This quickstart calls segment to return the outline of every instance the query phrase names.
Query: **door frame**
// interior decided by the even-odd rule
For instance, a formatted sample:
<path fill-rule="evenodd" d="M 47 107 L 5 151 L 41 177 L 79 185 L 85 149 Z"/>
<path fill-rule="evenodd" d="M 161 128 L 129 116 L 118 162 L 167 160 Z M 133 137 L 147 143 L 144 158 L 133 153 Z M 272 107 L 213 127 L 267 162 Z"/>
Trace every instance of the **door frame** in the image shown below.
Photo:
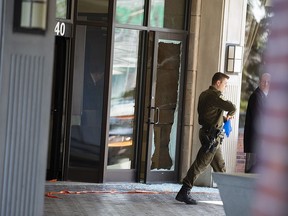
<path fill-rule="evenodd" d="M 153 61 L 150 87 L 150 101 L 146 101 L 150 104 L 144 106 L 149 108 L 148 120 L 147 129 L 148 133 L 147 140 L 148 145 L 146 157 L 146 161 L 145 180 L 146 183 L 165 182 L 177 182 L 179 174 L 179 155 L 181 143 L 182 121 L 182 111 L 184 82 L 185 68 L 186 43 L 187 34 L 180 34 L 168 32 L 155 32 L 154 37 L 153 57 Z M 176 40 L 182 42 L 180 65 L 181 70 L 179 80 L 179 90 L 178 113 L 177 131 L 176 142 L 177 143 L 176 147 L 175 158 L 174 171 L 151 171 L 150 169 L 152 162 L 151 163 L 152 144 L 153 124 L 150 123 L 152 118 L 154 122 L 154 116 L 155 112 L 151 114 L 151 107 L 155 107 L 153 103 L 151 103 L 151 99 L 155 94 L 155 86 L 157 75 L 158 48 L 158 43 L 160 39 L 172 40 Z"/>

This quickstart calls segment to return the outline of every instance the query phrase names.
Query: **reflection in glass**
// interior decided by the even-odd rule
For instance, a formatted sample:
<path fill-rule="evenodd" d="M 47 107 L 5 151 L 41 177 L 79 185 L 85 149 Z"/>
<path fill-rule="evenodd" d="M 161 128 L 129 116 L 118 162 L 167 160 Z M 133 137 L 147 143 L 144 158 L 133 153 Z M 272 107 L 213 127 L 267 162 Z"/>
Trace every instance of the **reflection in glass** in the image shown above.
<path fill-rule="evenodd" d="M 158 45 L 157 74 L 156 82 L 155 103 L 156 110 L 155 111 L 155 122 L 157 118 L 157 122 L 154 126 L 152 144 L 151 170 L 174 170 L 175 168 L 176 145 L 178 117 L 179 86 L 180 69 L 181 61 L 181 41 L 165 40 L 159 40 Z"/>
<path fill-rule="evenodd" d="M 116 13 L 116 22 L 120 24 L 126 24 L 139 25 L 143 25 L 144 13 L 144 0 L 136 0 L 138 1 L 132 0 L 117 0 Z"/>
<path fill-rule="evenodd" d="M 117 28 L 115 29 L 113 67 L 112 78 L 111 106 L 110 113 L 110 124 L 108 150 L 108 169 L 129 169 L 134 168 L 134 151 L 133 132 L 133 128 L 135 105 L 135 93 L 137 72 L 139 37 L 139 31 L 135 30 L 121 29 Z"/>
<path fill-rule="evenodd" d="M 77 19 L 80 20 L 84 20 L 103 21 L 107 21 L 108 13 L 108 8 L 109 0 L 78 0 L 78 4 Z"/>
<path fill-rule="evenodd" d="M 70 157 L 69 166 L 90 168 L 99 166 L 100 160 L 100 154 L 102 130 L 102 109 L 103 103 L 104 81 L 106 46 L 106 39 L 107 29 L 87 26 L 77 26 L 76 32 L 76 36 L 73 87 L 71 125 Z"/>
<path fill-rule="evenodd" d="M 65 19 L 68 18 L 67 15 L 67 0 L 56 0 L 56 18 L 61 18 Z"/>
<path fill-rule="evenodd" d="M 178 29 L 184 29 L 185 10 L 185 6 L 186 2 L 185 0 L 151 0 L 151 8 L 150 21 L 150 25 L 153 27 L 165 28 Z"/>

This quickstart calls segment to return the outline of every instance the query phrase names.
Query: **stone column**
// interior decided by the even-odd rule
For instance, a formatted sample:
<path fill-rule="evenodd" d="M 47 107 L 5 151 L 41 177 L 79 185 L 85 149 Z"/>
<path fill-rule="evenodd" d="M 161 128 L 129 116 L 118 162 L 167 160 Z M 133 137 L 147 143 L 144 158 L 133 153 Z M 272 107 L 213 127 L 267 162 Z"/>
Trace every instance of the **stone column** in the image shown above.
<path fill-rule="evenodd" d="M 29 216 L 36 216 L 43 215 L 44 193 L 49 126 L 52 79 L 54 44 L 54 35 L 53 31 L 55 22 L 55 1 L 48 1 L 48 6 L 47 31 L 43 34 L 13 32 L 14 8 L 14 1 L 6 0 L 0 0 L 0 13 L 4 13 L 0 17 L 0 32 L 1 36 L 0 45 L 1 52 L 0 57 L 0 96 L 1 100 L 0 107 L 0 216 L 14 215 Z"/>
<path fill-rule="evenodd" d="M 193 144 L 192 142 L 193 138 L 194 120 L 195 96 L 196 98 L 195 92 L 196 84 L 197 64 L 198 60 L 199 44 L 200 24 L 201 16 L 201 0 L 192 1 L 192 6 L 190 20 L 188 54 L 187 78 L 185 84 L 186 88 L 185 91 L 185 95 L 184 102 L 185 100 L 184 111 L 183 134 L 181 153 L 180 151 L 181 159 L 180 163 L 181 165 L 181 171 L 180 173 L 181 179 L 184 177 L 192 162 L 192 148 Z"/>

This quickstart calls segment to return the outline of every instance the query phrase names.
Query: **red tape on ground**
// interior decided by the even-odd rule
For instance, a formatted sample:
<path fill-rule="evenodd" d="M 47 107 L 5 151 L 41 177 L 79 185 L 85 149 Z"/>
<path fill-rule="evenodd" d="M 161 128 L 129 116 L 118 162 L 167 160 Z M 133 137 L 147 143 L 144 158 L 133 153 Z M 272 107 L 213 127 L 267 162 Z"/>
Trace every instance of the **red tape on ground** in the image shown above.
<path fill-rule="evenodd" d="M 54 195 L 61 194 L 66 194 L 64 195 L 73 194 L 116 194 L 114 193 L 121 194 L 163 194 L 174 193 L 176 192 L 172 192 L 166 191 L 162 192 L 148 191 L 142 190 L 124 191 L 125 192 L 121 191 L 112 190 L 108 191 L 77 191 L 61 190 L 63 191 L 55 192 L 46 192 L 45 195 L 46 197 L 53 198 L 57 198 L 62 199 L 59 197 Z"/>

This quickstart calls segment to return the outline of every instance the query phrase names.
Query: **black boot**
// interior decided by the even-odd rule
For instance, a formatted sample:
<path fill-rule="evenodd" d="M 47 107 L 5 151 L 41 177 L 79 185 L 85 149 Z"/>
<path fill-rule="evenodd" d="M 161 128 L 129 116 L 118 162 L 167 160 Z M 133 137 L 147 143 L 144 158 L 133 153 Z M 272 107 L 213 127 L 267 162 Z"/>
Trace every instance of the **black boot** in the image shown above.
<path fill-rule="evenodd" d="M 195 205 L 197 204 L 196 200 L 192 199 L 192 197 L 190 195 L 190 188 L 189 188 L 186 186 L 182 186 L 175 199 L 180 202 L 185 202 L 187 204 Z"/>

